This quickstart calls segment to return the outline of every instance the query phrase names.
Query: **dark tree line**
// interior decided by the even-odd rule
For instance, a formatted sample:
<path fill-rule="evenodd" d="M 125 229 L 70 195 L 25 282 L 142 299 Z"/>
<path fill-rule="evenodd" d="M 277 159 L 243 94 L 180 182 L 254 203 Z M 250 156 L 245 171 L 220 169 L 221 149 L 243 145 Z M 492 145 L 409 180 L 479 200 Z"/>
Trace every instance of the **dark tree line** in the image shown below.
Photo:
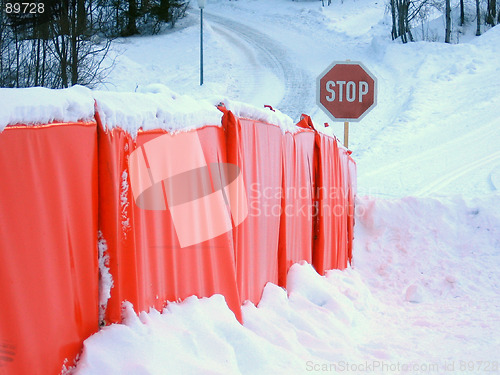
<path fill-rule="evenodd" d="M 10 12 L 3 11 L 0 15 L 0 87 L 26 87 L 41 86 L 53 88 L 60 88 L 78 84 L 92 86 L 103 79 L 109 67 L 104 64 L 112 39 L 121 36 L 157 33 L 162 25 L 168 23 L 173 27 L 178 19 L 184 16 L 187 8 L 187 1 L 180 0 L 44 0 L 42 13 L 40 8 L 33 13 L 16 11 L 9 5 Z"/>
<path fill-rule="evenodd" d="M 411 32 L 412 24 L 417 19 L 421 20 L 425 18 L 427 12 L 430 7 L 441 8 L 444 4 L 445 20 L 445 42 L 450 44 L 451 40 L 452 23 L 451 16 L 451 4 L 450 0 L 389 0 L 389 6 L 392 18 L 392 24 L 391 35 L 393 40 L 400 37 L 403 44 L 413 40 L 413 36 Z M 500 13 L 497 8 L 497 0 L 485 0 L 486 10 L 481 7 L 481 0 L 475 0 L 476 10 L 476 26 L 477 28 L 476 35 L 481 35 L 481 25 L 485 23 L 494 26 L 500 22 Z M 465 25 L 465 19 L 464 0 L 460 0 L 459 6 L 460 8 L 460 26 Z"/>
<path fill-rule="evenodd" d="M 173 28 L 176 22 L 185 15 L 188 5 L 188 0 L 97 0 L 97 4 L 102 13 L 106 16 L 107 22 L 105 31 L 107 35 L 115 37 L 118 36 L 129 36 L 139 34 L 154 34 L 159 32 L 162 25 L 168 23 Z"/>

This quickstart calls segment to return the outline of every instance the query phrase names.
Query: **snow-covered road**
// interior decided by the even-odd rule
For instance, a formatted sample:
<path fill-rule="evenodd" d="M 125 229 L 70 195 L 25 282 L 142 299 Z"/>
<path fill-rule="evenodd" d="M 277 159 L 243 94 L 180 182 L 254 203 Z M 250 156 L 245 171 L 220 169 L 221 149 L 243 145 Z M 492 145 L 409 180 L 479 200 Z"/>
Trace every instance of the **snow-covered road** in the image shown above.
<path fill-rule="evenodd" d="M 238 100 L 259 104 L 267 100 L 269 104 L 278 108 L 293 119 L 298 120 L 304 109 L 311 108 L 313 104 L 311 99 L 314 94 L 315 79 L 300 67 L 296 63 L 285 46 L 258 30 L 235 20 L 210 13 L 206 13 L 209 22 L 215 32 L 226 40 L 231 50 L 230 56 L 239 55 L 241 63 L 238 67 L 241 73 L 237 79 L 237 84 L 242 92 Z"/>

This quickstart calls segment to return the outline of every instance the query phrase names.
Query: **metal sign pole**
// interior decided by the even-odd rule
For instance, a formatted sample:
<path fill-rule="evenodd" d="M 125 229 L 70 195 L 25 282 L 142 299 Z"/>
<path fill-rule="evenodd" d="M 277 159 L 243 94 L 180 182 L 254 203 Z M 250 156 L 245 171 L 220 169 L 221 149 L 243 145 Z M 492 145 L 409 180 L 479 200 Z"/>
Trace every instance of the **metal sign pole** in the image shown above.
<path fill-rule="evenodd" d="M 200 8 L 200 16 L 201 14 L 200 20 L 201 18 L 200 25 L 200 86 L 203 85 L 203 8 Z"/>

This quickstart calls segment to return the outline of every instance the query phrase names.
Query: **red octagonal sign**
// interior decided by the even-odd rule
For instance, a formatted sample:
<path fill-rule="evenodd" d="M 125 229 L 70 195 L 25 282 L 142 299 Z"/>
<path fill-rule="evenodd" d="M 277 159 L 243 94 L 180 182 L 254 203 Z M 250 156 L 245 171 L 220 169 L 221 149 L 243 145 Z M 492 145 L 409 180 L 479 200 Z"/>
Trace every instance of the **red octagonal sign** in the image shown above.
<path fill-rule="evenodd" d="M 376 105 L 377 83 L 376 79 L 362 63 L 358 62 L 345 61 L 332 63 L 317 79 L 317 104 L 335 121 L 359 121 Z"/>

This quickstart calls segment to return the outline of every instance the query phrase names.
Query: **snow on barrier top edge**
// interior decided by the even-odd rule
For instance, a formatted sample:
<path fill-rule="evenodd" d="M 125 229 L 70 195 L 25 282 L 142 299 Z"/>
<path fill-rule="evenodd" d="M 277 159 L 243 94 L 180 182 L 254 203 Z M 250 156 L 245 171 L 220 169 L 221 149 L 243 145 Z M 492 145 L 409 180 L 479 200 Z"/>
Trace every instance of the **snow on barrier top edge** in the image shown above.
<path fill-rule="evenodd" d="M 197 100 L 190 96 L 177 94 L 164 85 L 154 84 L 139 89 L 139 92 L 116 92 L 91 90 L 82 86 L 75 86 L 66 89 L 28 88 L 12 89 L 0 88 L 0 132 L 8 125 L 24 124 L 29 125 L 45 124 L 53 122 L 65 122 L 90 121 L 94 120 L 95 102 L 103 124 L 107 129 L 119 127 L 128 132 L 135 137 L 140 129 L 145 130 L 164 129 L 171 132 L 194 129 L 209 125 L 220 125 L 222 114 L 215 106 L 222 102 L 236 116 L 264 122 L 279 126 L 283 132 L 296 132 L 298 128 L 290 117 L 277 110 L 266 108 L 258 108 L 254 106 L 225 98 L 213 97 L 206 100 Z"/>
<path fill-rule="evenodd" d="M 0 133 L 8 125 L 24 124 L 28 125 L 45 124 L 56 121 L 65 122 L 71 122 L 83 120 L 92 120 L 94 116 L 94 100 L 90 89 L 80 86 L 76 86 L 67 89 L 55 90 L 40 87 L 12 89 L 6 88 L 0 88 Z"/>
<path fill-rule="evenodd" d="M 248 104 L 224 98 L 224 99 L 217 101 L 222 104 L 237 117 L 260 121 L 279 126 L 282 129 L 283 133 L 287 131 L 294 133 L 298 130 L 298 128 L 290 117 L 276 109 L 272 110 L 269 108 L 261 108 Z"/>
<path fill-rule="evenodd" d="M 0 133 L 8 125 L 24 124 L 29 125 L 45 124 L 55 122 L 94 121 L 95 102 L 104 126 L 108 128 L 120 127 L 135 137 L 138 130 L 164 129 L 169 131 L 188 130 L 197 128 L 207 125 L 220 125 L 222 114 L 215 106 L 208 101 L 196 100 L 186 95 L 178 95 L 163 85 L 150 85 L 136 93 L 96 91 L 80 86 L 76 86 L 66 89 L 50 89 L 38 87 L 34 88 L 10 89 L 4 88 L 0 89 Z"/>
<path fill-rule="evenodd" d="M 93 91 L 97 104 L 97 108 L 103 124 L 108 128 L 119 127 L 127 131 L 135 137 L 139 129 L 145 130 L 164 129 L 171 132 L 190 130 L 209 125 L 215 125 L 220 126 L 222 114 L 211 102 L 204 100 L 198 100 L 186 95 L 179 95 L 163 85 L 157 84 L 146 86 L 136 93 L 124 92 L 115 92 Z"/>

